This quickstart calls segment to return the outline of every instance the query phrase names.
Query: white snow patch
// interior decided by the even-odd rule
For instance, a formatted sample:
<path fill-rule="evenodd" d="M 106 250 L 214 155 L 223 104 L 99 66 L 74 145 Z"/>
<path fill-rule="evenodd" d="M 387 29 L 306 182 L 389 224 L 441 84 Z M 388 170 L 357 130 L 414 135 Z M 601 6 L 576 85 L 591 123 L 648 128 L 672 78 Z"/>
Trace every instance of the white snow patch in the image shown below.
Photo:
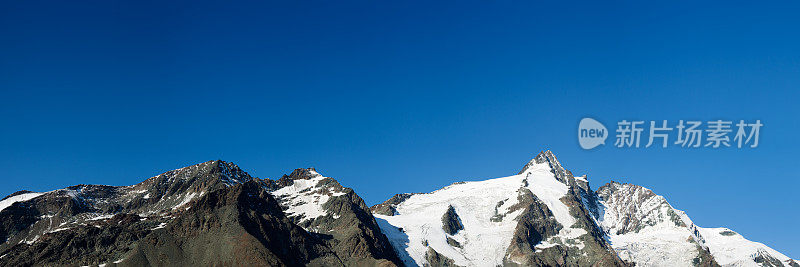
<path fill-rule="evenodd" d="M 44 194 L 45 193 L 26 193 L 22 194 L 7 198 L 7 199 L 0 201 L 0 211 L 1 211 L 8 207 L 17 202 L 24 202 Z"/>
<path fill-rule="evenodd" d="M 344 195 L 344 192 L 334 192 L 326 193 L 316 189 L 319 182 L 327 178 L 322 176 L 315 172 L 311 171 L 315 178 L 294 180 L 292 185 L 286 186 L 273 192 L 273 194 L 281 200 L 282 204 L 288 208 L 285 211 L 290 217 L 299 216 L 302 221 L 316 218 L 327 215 L 327 211 L 324 210 L 322 206 L 332 197 Z"/>
<path fill-rule="evenodd" d="M 26 243 L 26 244 L 30 245 L 36 242 L 40 237 L 39 235 L 35 235 L 33 239 L 29 240 L 24 240 L 22 241 Z"/>
<path fill-rule="evenodd" d="M 314 170 L 309 169 L 308 172 L 310 173 L 311 177 L 320 177 L 323 176 Z"/>
<path fill-rule="evenodd" d="M 79 192 L 75 190 L 69 189 L 61 189 L 57 191 L 64 191 L 66 195 L 74 199 L 76 199 L 78 198 Z"/>
<path fill-rule="evenodd" d="M 49 234 L 50 233 L 60 232 L 61 231 L 70 229 L 72 227 L 63 227 L 65 228 L 60 228 L 46 232 Z"/>
<path fill-rule="evenodd" d="M 105 220 L 111 218 L 115 215 L 111 214 L 102 214 L 100 215 L 95 215 L 95 217 L 92 217 L 85 220 L 87 221 Z"/>
<path fill-rule="evenodd" d="M 189 193 L 185 194 L 181 202 L 174 207 L 173 206 L 173 210 L 182 207 L 187 204 L 191 201 L 197 197 L 201 196 L 206 192 L 198 193 L 200 194 L 196 193 L 192 192 L 194 193 Z"/>
<path fill-rule="evenodd" d="M 150 229 L 153 230 L 162 229 L 166 227 L 167 223 L 160 223 L 157 227 Z"/>

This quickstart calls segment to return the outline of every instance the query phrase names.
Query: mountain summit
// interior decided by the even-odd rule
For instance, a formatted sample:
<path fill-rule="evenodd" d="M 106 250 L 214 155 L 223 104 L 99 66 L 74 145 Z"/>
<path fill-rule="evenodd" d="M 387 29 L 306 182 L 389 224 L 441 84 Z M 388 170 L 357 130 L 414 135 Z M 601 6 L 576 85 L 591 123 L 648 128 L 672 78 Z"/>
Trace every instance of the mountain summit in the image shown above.
<path fill-rule="evenodd" d="M 406 265 L 417 265 L 434 264 L 433 260 L 452 266 L 532 266 L 581 265 L 628 266 L 614 251 L 604 238 L 603 232 L 590 214 L 594 211 L 584 204 L 588 199 L 585 192 L 580 189 L 571 173 L 563 168 L 550 151 L 544 151 L 527 163 L 517 175 L 481 181 L 457 183 L 431 193 L 412 195 L 402 200 L 382 204 L 393 208 L 394 214 L 376 214 L 384 232 L 393 244 Z M 435 225 L 442 224 L 439 219 L 446 213 L 455 213 L 463 224 L 463 230 L 453 233 Z M 383 206 L 375 206 L 376 211 Z"/>
<path fill-rule="evenodd" d="M 196 266 L 219 265 L 282 266 L 686 266 L 799 266 L 798 262 L 760 243 L 750 241 L 728 228 L 705 228 L 695 225 L 686 213 L 672 207 L 665 198 L 642 186 L 612 182 L 592 191 L 585 175 L 576 177 L 559 162 L 551 151 L 543 151 L 527 163 L 516 175 L 479 181 L 459 182 L 430 193 L 399 193 L 383 203 L 370 207 L 352 190 L 310 168 L 296 169 L 276 180 L 254 178 L 232 163 L 218 160 L 206 162 L 163 173 L 131 186 L 80 185 L 43 193 L 20 191 L 4 198 L 0 203 L 0 260 L 2 266 L 65 265 L 138 266 Z"/>

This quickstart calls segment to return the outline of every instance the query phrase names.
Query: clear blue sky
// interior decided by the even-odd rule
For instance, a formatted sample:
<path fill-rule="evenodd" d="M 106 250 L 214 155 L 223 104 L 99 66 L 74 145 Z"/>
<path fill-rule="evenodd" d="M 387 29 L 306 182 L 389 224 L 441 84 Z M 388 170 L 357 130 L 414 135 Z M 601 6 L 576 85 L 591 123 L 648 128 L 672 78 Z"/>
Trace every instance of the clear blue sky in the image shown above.
<path fill-rule="evenodd" d="M 650 187 L 705 227 L 729 227 L 756 241 L 763 242 L 794 258 L 800 258 L 800 206 L 798 202 L 798 101 L 800 97 L 800 7 L 798 2 L 596 1 L 589 2 L 465 1 L 442 3 L 407 1 L 312 2 L 302 1 L 205 2 L 201 1 L 3 1 L 0 13 L 0 196 L 22 189 L 45 191 L 77 184 L 130 185 L 167 170 L 215 159 L 233 161 L 256 177 L 275 178 L 296 168 L 312 166 L 355 190 L 371 205 L 402 192 L 429 192 L 459 180 L 477 180 L 514 174 L 542 149 L 552 149 L 566 167 L 577 174 L 588 174 L 594 189 L 612 179 Z M 758 149 L 618 149 L 606 146 L 588 152 L 579 148 L 576 136 L 577 122 L 586 115 L 610 125 L 621 119 L 662 120 L 760 119 L 764 124 Z"/>

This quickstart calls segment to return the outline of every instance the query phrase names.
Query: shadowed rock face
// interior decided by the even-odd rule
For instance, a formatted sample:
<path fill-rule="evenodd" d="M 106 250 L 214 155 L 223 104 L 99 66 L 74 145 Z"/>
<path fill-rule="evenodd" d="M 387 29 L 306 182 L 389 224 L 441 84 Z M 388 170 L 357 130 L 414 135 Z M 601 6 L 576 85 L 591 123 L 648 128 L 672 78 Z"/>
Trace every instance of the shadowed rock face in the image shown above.
<path fill-rule="evenodd" d="M 427 262 L 426 267 L 457 267 L 453 260 L 446 257 L 440 254 L 433 249 L 428 246 L 425 256 Z"/>
<path fill-rule="evenodd" d="M 699 245 L 696 247 L 698 251 L 698 255 L 695 259 L 694 257 L 693 262 L 692 262 L 694 266 L 696 266 L 720 267 L 720 266 L 713 257 L 710 252 L 708 248 L 703 248 Z"/>
<path fill-rule="evenodd" d="M 337 216 L 318 223 L 327 227 L 325 233 L 308 231 L 286 216 L 280 203 L 270 193 L 277 182 L 252 178 L 233 164 L 220 161 L 211 161 L 158 175 L 134 186 L 121 187 L 81 185 L 46 193 L 28 201 L 16 203 L 0 212 L 0 237 L 7 241 L 0 245 L 0 266 L 117 264 L 121 266 L 203 266 L 224 265 L 271 266 L 394 266 L 399 261 L 363 201 L 350 189 L 342 188 L 333 178 L 325 183 L 346 192 L 325 203 L 327 208 L 336 211 Z M 289 179 L 305 179 L 311 172 L 295 172 Z"/>
<path fill-rule="evenodd" d="M 535 254 L 536 250 L 535 245 L 548 238 L 557 234 L 563 226 L 557 222 L 550 210 L 534 195 L 528 189 L 522 188 L 518 197 L 519 203 L 511 208 L 514 210 L 522 209 L 525 211 L 517 218 L 518 222 L 510 245 L 507 250 L 505 264 L 508 265 L 530 265 L 544 263 Z"/>
<path fill-rule="evenodd" d="M 444 232 L 450 235 L 454 235 L 460 230 L 465 229 L 453 206 L 449 206 L 449 207 L 445 213 L 442 217 L 443 228 Z"/>
<path fill-rule="evenodd" d="M 262 266 L 293 266 L 309 264 L 333 266 L 342 265 L 341 261 L 321 239 L 295 225 L 283 215 L 276 200 L 254 181 L 215 191 L 194 202 L 192 207 L 165 226 L 161 231 L 156 230 L 139 242 L 137 248 L 127 256 L 132 266 L 151 265 L 178 266 L 239 265 Z"/>
<path fill-rule="evenodd" d="M 342 261 L 346 265 L 376 265 L 399 264 L 399 260 L 387 238 L 382 234 L 378 225 L 369 208 L 364 202 L 352 189 L 344 187 L 331 177 L 324 177 L 312 168 L 294 170 L 291 175 L 285 175 L 276 182 L 276 186 L 270 189 L 292 222 L 310 232 L 320 236 Z M 307 214 L 303 211 L 310 208 L 317 210 L 318 214 Z M 270 181 L 263 180 L 266 184 Z"/>
<path fill-rule="evenodd" d="M 525 209 L 518 219 L 518 223 L 511 243 L 507 251 L 505 265 L 514 266 L 628 266 L 632 264 L 622 261 L 604 238 L 605 234 L 593 218 L 597 216 L 598 210 L 596 202 L 598 197 L 589 187 L 588 183 L 584 180 L 577 180 L 572 173 L 564 168 L 550 151 L 544 151 L 539 154 L 518 173 L 522 174 L 535 164 L 547 164 L 556 180 L 568 186 L 570 190 L 559 200 L 568 207 L 571 217 L 577 221 L 570 228 L 584 229 L 586 233 L 572 240 L 557 240 L 557 245 L 536 249 L 536 245 L 546 240 L 559 239 L 557 235 L 565 226 L 558 223 L 546 205 L 527 189 L 523 188 L 516 208 Z M 582 243 L 582 248 L 566 245 L 572 242 L 578 242 Z"/>

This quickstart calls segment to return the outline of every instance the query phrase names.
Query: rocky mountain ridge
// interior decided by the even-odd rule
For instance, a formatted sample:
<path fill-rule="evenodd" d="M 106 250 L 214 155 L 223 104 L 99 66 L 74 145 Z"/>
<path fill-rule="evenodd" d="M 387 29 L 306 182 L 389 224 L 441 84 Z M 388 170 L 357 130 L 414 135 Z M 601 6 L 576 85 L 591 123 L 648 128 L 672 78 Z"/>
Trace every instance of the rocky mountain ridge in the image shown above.
<path fill-rule="evenodd" d="M 673 208 L 664 198 L 641 186 L 612 182 L 592 191 L 585 175 L 576 177 L 560 163 L 551 151 L 542 151 L 515 175 L 481 181 L 456 183 L 431 193 L 398 194 L 383 203 L 370 207 L 352 190 L 310 168 L 298 169 L 275 180 L 254 178 L 231 162 L 210 161 L 160 174 L 133 186 L 79 185 L 43 193 L 21 191 L 5 197 L 0 205 L 0 266 L 62 265 L 71 266 L 195 266 L 218 265 L 279 266 L 684 266 L 800 266 L 797 262 L 762 244 L 750 241 L 727 228 L 703 228 L 695 225 L 684 212 Z"/>
<path fill-rule="evenodd" d="M 316 224 L 300 220 L 289 211 L 293 208 L 279 190 L 292 186 L 292 181 L 253 178 L 234 164 L 222 161 L 210 161 L 157 175 L 136 185 L 120 187 L 93 185 L 80 185 L 44 193 L 26 193 L 8 198 L 0 212 L 0 235 L 5 241 L 0 246 L 0 266 L 58 265 L 151 266 L 194 266 L 217 265 L 282 266 L 394 266 L 398 261 L 362 200 L 350 189 L 342 187 L 332 179 L 326 181 L 326 187 L 336 191 L 333 198 L 325 203 L 327 210 L 335 211 L 335 218 L 327 217 Z M 289 178 L 296 182 L 303 178 L 295 175 Z"/>

